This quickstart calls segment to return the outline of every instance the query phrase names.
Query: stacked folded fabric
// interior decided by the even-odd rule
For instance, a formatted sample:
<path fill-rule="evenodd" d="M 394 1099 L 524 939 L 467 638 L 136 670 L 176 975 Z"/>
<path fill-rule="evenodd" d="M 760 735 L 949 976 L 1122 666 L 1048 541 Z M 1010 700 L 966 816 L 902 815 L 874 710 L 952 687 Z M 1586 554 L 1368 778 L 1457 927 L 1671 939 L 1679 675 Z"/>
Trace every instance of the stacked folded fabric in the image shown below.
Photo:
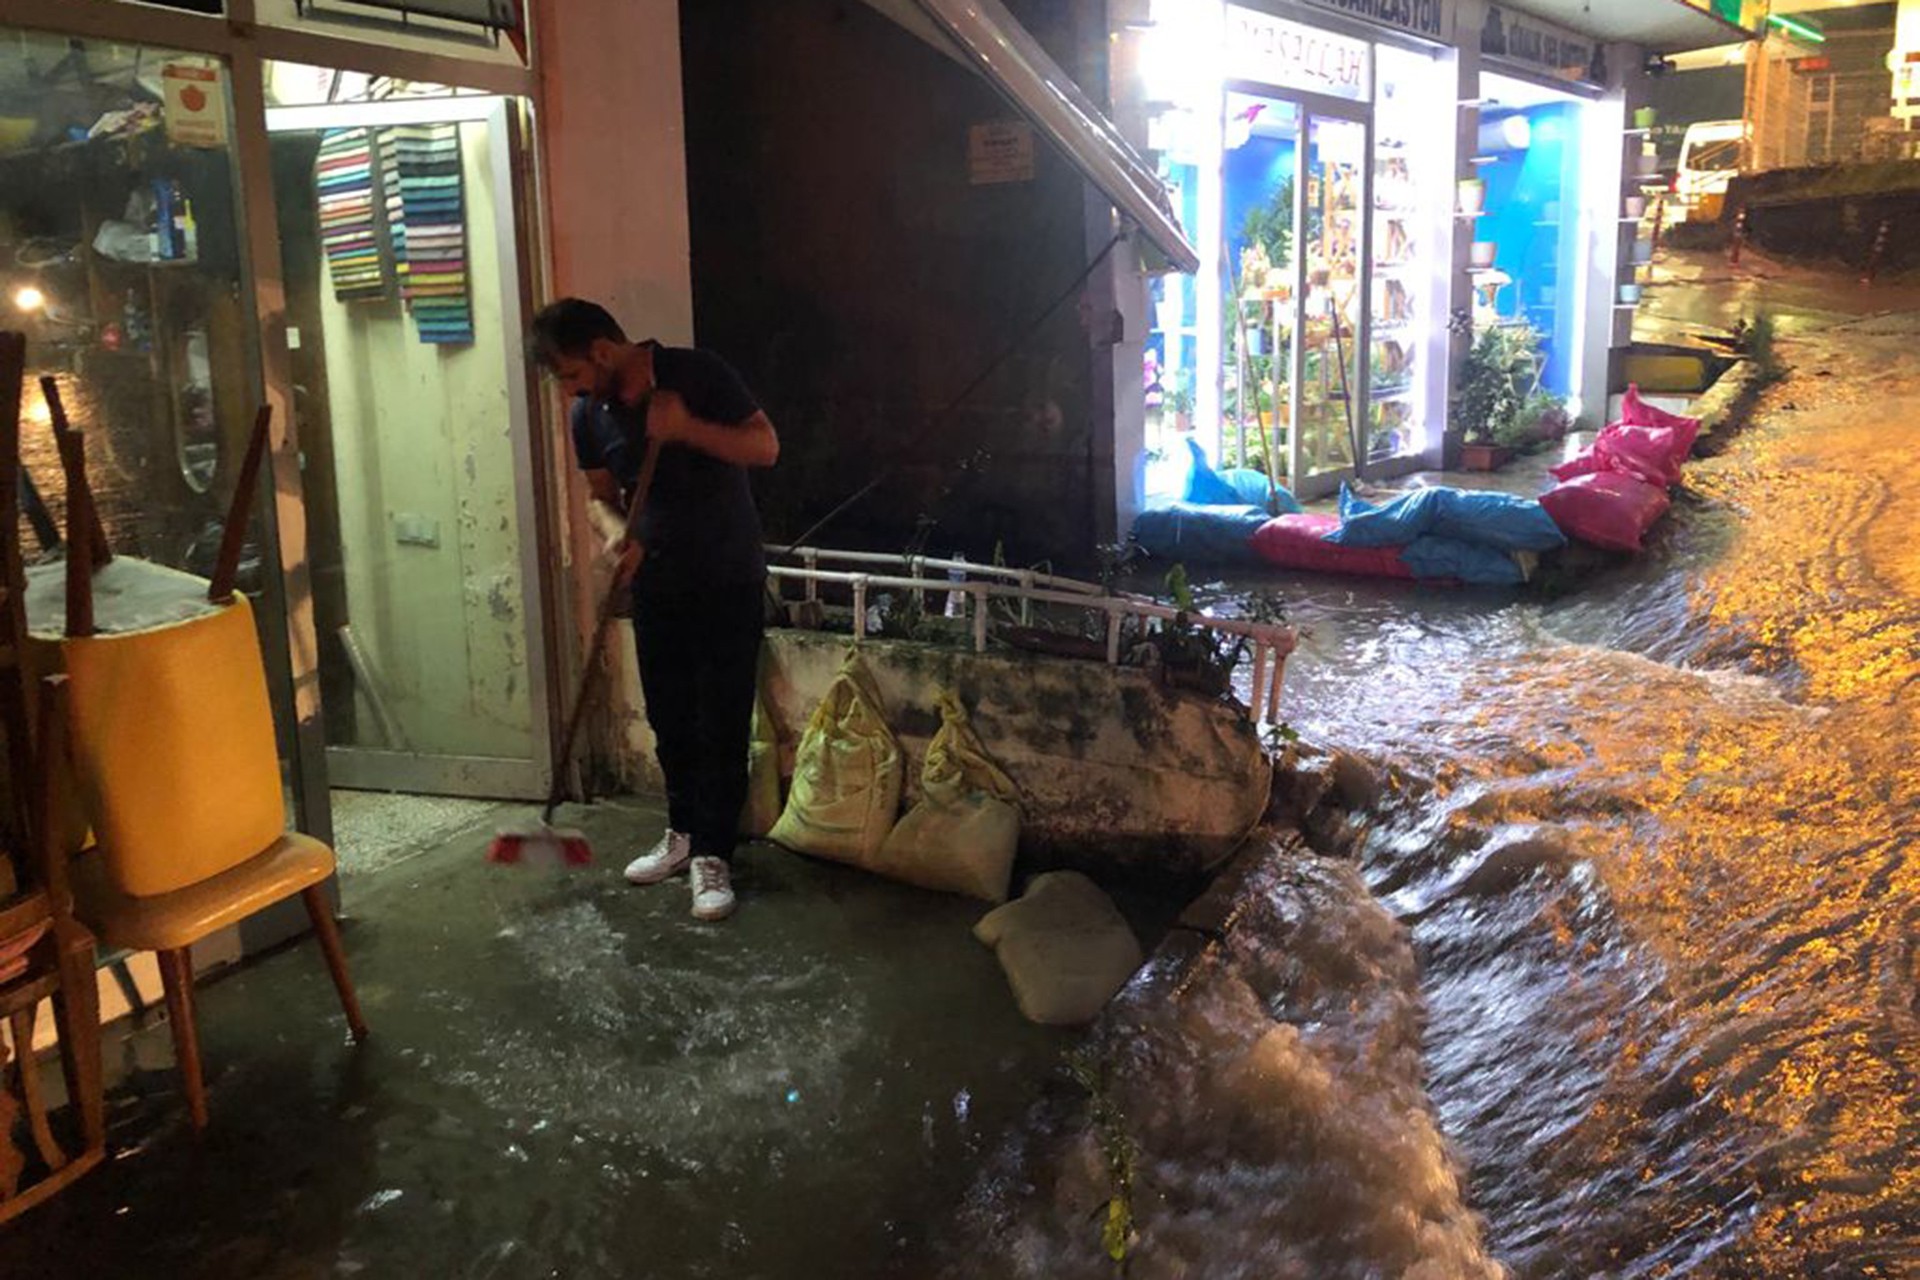
<path fill-rule="evenodd" d="M 316 165 L 316 187 L 322 244 L 337 299 L 344 302 L 390 297 L 390 279 L 376 218 L 371 145 L 367 129 L 328 130 L 323 136 Z"/>
<path fill-rule="evenodd" d="M 383 131 L 382 160 L 396 193 L 389 201 L 402 294 L 412 312 L 421 341 L 438 344 L 473 343 L 474 337 L 465 228 L 459 125 L 449 123 L 396 127 Z"/>

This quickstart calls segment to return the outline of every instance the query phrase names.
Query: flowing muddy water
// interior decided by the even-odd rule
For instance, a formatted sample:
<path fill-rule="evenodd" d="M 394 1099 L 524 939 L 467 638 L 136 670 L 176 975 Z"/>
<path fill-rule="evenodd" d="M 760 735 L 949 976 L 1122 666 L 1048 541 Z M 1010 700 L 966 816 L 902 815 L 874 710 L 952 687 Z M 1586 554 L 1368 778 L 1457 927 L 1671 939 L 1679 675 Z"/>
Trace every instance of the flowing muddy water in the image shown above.
<path fill-rule="evenodd" d="M 1359 846 L 1368 887 L 1412 931 L 1426 1004 L 1428 1084 L 1436 1115 L 1469 1167 L 1468 1202 L 1484 1216 L 1491 1251 L 1520 1275 L 1907 1275 L 1920 1273 L 1920 1038 L 1916 1038 L 1916 941 L 1920 941 L 1920 721 L 1920 493 L 1911 471 L 1920 380 L 1902 357 L 1917 330 L 1908 322 L 1846 323 L 1789 348 L 1798 373 L 1763 402 L 1759 427 L 1721 457 L 1694 463 L 1669 536 L 1638 571 L 1560 605 L 1475 609 L 1467 600 L 1378 612 L 1360 600 L 1308 599 L 1299 620 L 1314 630 L 1289 686 L 1301 730 L 1390 767 L 1395 781 Z"/>
<path fill-rule="evenodd" d="M 1132 1144 L 1130 1276 L 1920 1276 L 1919 877 L 1913 846 L 1920 815 L 1920 492 L 1910 468 L 1920 424 L 1920 373 L 1906 359 L 1920 324 L 1883 319 L 1841 323 L 1785 344 L 1796 375 L 1766 396 L 1753 429 L 1719 457 L 1696 461 L 1658 543 L 1638 562 L 1555 602 L 1296 579 L 1277 581 L 1306 636 L 1287 676 L 1290 722 L 1308 739 L 1371 763 L 1341 860 L 1279 850 L 1242 894 L 1243 918 L 1208 960 L 1138 985 L 1102 1028 L 1112 1119 Z M 1069 1108 L 1041 1116 L 977 1190 L 972 1220 L 999 1275 L 1111 1275 L 1062 1231 L 1088 1233 L 1115 1181 L 1096 1123 Z"/>

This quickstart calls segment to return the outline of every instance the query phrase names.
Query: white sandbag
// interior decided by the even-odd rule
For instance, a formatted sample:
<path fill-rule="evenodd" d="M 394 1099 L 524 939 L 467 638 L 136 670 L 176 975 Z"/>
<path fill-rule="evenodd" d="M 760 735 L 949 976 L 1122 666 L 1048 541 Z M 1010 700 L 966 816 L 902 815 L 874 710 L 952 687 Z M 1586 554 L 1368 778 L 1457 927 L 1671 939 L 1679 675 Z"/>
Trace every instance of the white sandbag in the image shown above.
<path fill-rule="evenodd" d="M 1053 872 L 1035 878 L 1022 897 L 987 914 L 974 928 L 976 938 L 995 949 L 1022 1012 L 1030 1021 L 1047 1025 L 1076 1025 L 1092 1021 L 1145 960 L 1138 942 L 1108 896 L 1091 879 L 1077 872 Z"/>
<path fill-rule="evenodd" d="M 795 771 L 785 807 L 769 836 L 789 849 L 866 866 L 878 852 L 898 817 L 904 768 L 901 751 L 887 724 L 870 676 L 856 653 L 851 654 L 812 717 L 797 750 Z"/>
<path fill-rule="evenodd" d="M 1013 783 L 988 755 L 970 725 L 965 709 L 950 692 L 943 691 L 937 699 L 943 720 L 929 747 L 922 771 L 922 796 L 891 831 L 871 869 L 877 873 L 925 888 L 961 894 L 996 903 L 1005 902 L 1019 835 L 1018 793 Z"/>

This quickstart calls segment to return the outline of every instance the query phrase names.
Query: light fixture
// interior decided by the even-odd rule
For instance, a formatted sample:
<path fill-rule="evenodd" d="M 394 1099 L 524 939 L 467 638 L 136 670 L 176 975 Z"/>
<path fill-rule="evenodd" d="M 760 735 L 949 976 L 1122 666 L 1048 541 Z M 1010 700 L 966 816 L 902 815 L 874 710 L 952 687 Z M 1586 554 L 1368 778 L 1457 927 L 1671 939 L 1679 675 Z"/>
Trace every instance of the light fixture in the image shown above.
<path fill-rule="evenodd" d="M 22 312 L 36 312 L 44 308 L 47 300 L 43 291 L 35 285 L 24 285 L 15 290 L 12 297 L 15 307 Z"/>
<path fill-rule="evenodd" d="M 1532 128 L 1529 120 L 1524 114 L 1515 114 L 1505 118 L 1500 125 L 1502 139 L 1511 151 L 1525 150 L 1529 148 L 1532 138 Z"/>
<path fill-rule="evenodd" d="M 1777 26 L 1790 35 L 1810 43 L 1825 43 L 1827 38 L 1823 32 L 1803 21 L 1781 14 L 1770 14 L 1768 20 L 1770 24 Z"/>

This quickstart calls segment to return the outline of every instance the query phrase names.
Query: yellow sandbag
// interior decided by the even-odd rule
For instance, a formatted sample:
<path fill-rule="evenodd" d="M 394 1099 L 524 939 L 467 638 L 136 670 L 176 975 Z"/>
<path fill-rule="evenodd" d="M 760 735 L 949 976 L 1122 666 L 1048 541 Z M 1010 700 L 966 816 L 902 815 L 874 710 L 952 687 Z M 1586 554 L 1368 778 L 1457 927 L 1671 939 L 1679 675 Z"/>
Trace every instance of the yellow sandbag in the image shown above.
<path fill-rule="evenodd" d="M 781 805 L 778 737 L 763 697 L 756 696 L 748 756 L 748 797 L 740 819 L 740 833 L 752 838 L 767 837 L 781 815 Z"/>
<path fill-rule="evenodd" d="M 1105 893 L 1091 879 L 1077 872 L 1055 872 L 1035 877 L 1021 898 L 989 912 L 974 928 L 976 938 L 994 949 L 1006 973 L 1020 1009 L 1029 1020 L 1046 1025 L 1076 1025 L 1092 1021 L 1144 961 L 1137 939 Z"/>
<path fill-rule="evenodd" d="M 902 788 L 903 766 L 899 746 L 887 726 L 876 689 L 857 654 L 850 654 L 821 704 L 815 710 L 797 750 L 795 771 L 785 808 L 769 837 L 794 850 L 865 866 L 878 853 L 897 816 Z"/>
<path fill-rule="evenodd" d="M 922 887 L 966 895 L 995 903 L 1005 902 L 1019 835 L 1018 793 L 1013 783 L 986 753 L 970 725 L 966 711 L 951 693 L 943 691 L 937 699 L 943 720 L 929 747 L 922 772 L 922 795 L 889 834 L 872 869 L 878 873 Z"/>
<path fill-rule="evenodd" d="M 62 646 L 69 679 L 73 755 L 87 812 L 102 846 L 108 875 L 123 893 L 157 895 L 209 878 L 260 853 L 285 834 L 286 822 L 281 776 L 268 690 L 251 607 L 242 596 L 233 605 L 210 615 L 145 631 L 65 639 Z"/>

